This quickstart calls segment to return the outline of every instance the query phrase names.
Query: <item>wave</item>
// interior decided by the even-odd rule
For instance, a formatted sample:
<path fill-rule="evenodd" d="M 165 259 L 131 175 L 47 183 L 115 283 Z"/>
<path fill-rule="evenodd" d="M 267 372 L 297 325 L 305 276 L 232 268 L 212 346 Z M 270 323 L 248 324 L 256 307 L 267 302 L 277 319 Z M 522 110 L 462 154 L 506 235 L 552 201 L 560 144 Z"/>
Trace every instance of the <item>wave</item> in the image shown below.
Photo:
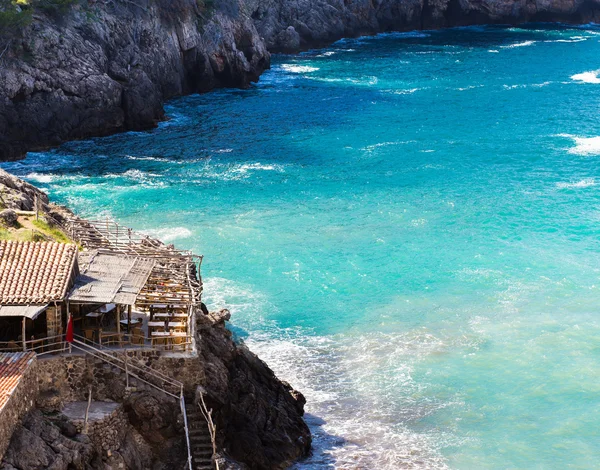
<path fill-rule="evenodd" d="M 205 160 L 204 164 L 199 173 L 195 169 L 192 176 L 206 179 L 224 181 L 237 181 L 249 178 L 253 172 L 260 171 L 264 171 L 281 173 L 285 172 L 284 166 L 279 164 L 264 164 L 256 162 L 254 163 L 232 164 L 214 163 L 209 160 Z"/>
<path fill-rule="evenodd" d="M 316 56 L 317 57 L 329 57 L 334 55 L 337 53 L 334 51 L 326 51 L 328 52 L 324 52 Z"/>
<path fill-rule="evenodd" d="M 574 36 L 568 39 L 565 39 L 547 40 L 543 42 L 554 43 L 573 43 L 586 41 L 588 38 L 581 36 Z"/>
<path fill-rule="evenodd" d="M 572 80 L 585 83 L 598 84 L 600 83 L 600 78 L 597 76 L 600 74 L 600 70 L 596 70 L 594 71 L 590 71 L 577 74 L 573 75 L 570 77 Z"/>
<path fill-rule="evenodd" d="M 383 142 L 367 146 L 360 149 L 362 151 L 372 152 L 373 151 L 379 148 L 383 147 L 399 145 L 416 142 L 414 141 L 392 141 L 388 142 Z"/>
<path fill-rule="evenodd" d="M 303 73 L 309 73 L 314 72 L 319 70 L 319 68 L 310 66 L 306 66 L 291 64 L 283 64 L 279 67 L 286 72 L 302 74 Z"/>
<path fill-rule="evenodd" d="M 55 181 L 58 177 L 58 175 L 52 174 L 45 174 L 34 172 L 26 175 L 25 176 L 26 180 L 34 181 L 38 183 L 51 183 Z"/>
<path fill-rule="evenodd" d="M 142 161 L 152 161 L 168 163 L 179 163 L 181 162 L 176 162 L 168 158 L 161 157 L 143 156 L 139 157 L 128 155 L 124 156 L 127 160 Z"/>
<path fill-rule="evenodd" d="M 188 229 L 184 227 L 174 227 L 170 228 L 161 228 L 157 229 L 143 230 L 143 233 L 155 237 L 164 242 L 170 242 L 176 240 L 188 238 L 192 236 L 192 232 Z"/>
<path fill-rule="evenodd" d="M 575 182 L 569 182 L 571 183 L 561 182 L 557 183 L 556 186 L 559 189 L 567 189 L 584 188 L 596 185 L 594 178 L 588 178 Z"/>
<path fill-rule="evenodd" d="M 440 338 L 423 328 L 397 333 L 350 331 L 340 335 L 323 336 L 301 327 L 280 328 L 271 319 L 277 311 L 266 295 L 252 288 L 223 278 L 205 278 L 205 300 L 210 309 L 227 308 L 232 312 L 232 330 L 243 332 L 245 344 L 271 367 L 278 376 L 302 392 L 307 398 L 306 419 L 314 438 L 312 455 L 291 468 L 298 470 L 313 470 L 325 468 L 376 468 L 382 470 L 405 468 L 446 469 L 447 465 L 441 453 L 443 447 L 464 444 L 467 439 L 439 430 L 424 431 L 412 428 L 411 424 L 449 406 L 462 406 L 459 398 L 447 397 L 443 400 L 415 399 L 416 395 L 423 395 L 423 385 L 412 379 L 413 362 L 459 347 L 478 347 L 478 340 L 471 335 L 458 335 L 452 339 Z"/>
<path fill-rule="evenodd" d="M 574 154 L 587 156 L 590 155 L 600 155 L 600 136 L 594 137 L 582 137 L 576 136 L 569 134 L 559 134 L 558 137 L 562 137 L 572 139 L 576 145 L 572 148 L 568 150 L 569 153 Z"/>
<path fill-rule="evenodd" d="M 523 47 L 527 47 L 535 44 L 537 41 L 532 40 L 529 40 L 525 41 L 508 45 L 500 46 L 498 47 L 505 49 L 509 49 Z"/>
<path fill-rule="evenodd" d="M 456 88 L 457 91 L 465 91 L 474 89 L 484 87 L 484 85 L 473 85 L 469 86 Z"/>

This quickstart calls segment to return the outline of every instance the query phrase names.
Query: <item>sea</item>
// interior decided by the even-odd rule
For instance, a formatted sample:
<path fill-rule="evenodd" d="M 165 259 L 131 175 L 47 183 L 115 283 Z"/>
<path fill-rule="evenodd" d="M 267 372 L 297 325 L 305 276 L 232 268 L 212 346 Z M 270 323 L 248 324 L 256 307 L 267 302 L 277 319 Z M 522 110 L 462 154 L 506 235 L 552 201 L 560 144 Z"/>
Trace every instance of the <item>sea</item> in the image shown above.
<path fill-rule="evenodd" d="M 84 217 L 106 217 L 203 255 L 204 300 L 211 309 L 230 309 L 232 331 L 284 379 L 307 396 L 306 418 L 314 437 L 313 453 L 293 469 L 591 469 L 600 467 L 600 27 L 534 24 L 517 28 L 487 26 L 387 34 L 339 41 L 327 48 L 273 57 L 272 68 L 248 90 L 222 90 L 175 99 L 165 106 L 168 119 L 152 130 L 68 143 L 2 167 L 39 186 Z"/>

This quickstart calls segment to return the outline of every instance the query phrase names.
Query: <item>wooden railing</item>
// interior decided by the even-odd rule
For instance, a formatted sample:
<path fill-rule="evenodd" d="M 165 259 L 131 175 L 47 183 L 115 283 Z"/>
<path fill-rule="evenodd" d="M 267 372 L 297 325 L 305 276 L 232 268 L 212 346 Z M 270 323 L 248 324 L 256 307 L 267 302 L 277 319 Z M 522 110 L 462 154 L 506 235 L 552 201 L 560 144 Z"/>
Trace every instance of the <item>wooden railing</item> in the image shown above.
<path fill-rule="evenodd" d="M 130 376 L 179 401 L 184 423 L 184 431 L 186 439 L 188 466 L 189 470 L 193 470 L 187 415 L 184 396 L 184 388 L 182 383 L 146 365 L 142 364 L 136 359 L 128 357 L 125 352 L 122 359 L 119 355 L 111 354 L 101 349 L 101 345 L 89 342 L 85 343 L 76 337 L 70 345 L 73 348 L 77 349 L 110 365 L 119 369 L 125 373 L 128 388 Z"/>
<path fill-rule="evenodd" d="M 28 340 L 24 342 L 22 340 L 14 341 L 0 342 L 0 352 L 21 352 L 32 351 L 39 355 L 62 352 L 68 349 L 68 346 L 65 342 L 64 334 L 53 336 Z"/>

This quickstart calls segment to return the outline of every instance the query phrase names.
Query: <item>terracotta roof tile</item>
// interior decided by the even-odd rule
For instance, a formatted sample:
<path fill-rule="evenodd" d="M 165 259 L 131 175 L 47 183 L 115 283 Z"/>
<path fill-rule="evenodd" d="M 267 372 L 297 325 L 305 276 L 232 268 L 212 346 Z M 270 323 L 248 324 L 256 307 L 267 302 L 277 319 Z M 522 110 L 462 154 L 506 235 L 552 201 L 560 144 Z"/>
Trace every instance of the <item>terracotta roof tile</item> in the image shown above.
<path fill-rule="evenodd" d="M 61 300 L 66 290 L 77 253 L 76 245 L 51 242 L 23 242 L 11 240 L 7 241 L 0 241 L 0 305 L 23 305 L 45 303 L 56 300 Z"/>
<path fill-rule="evenodd" d="M 3 409 L 24 374 L 35 358 L 34 352 L 21 352 L 19 353 L 0 353 L 0 411 Z"/>

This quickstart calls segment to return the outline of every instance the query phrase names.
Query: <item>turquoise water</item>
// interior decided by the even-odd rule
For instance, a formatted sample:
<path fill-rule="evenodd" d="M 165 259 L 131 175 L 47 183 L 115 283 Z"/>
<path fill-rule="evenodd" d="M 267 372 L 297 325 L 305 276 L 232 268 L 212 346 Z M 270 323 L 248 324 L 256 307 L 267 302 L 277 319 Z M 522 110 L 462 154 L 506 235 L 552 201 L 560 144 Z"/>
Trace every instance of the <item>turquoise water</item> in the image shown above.
<path fill-rule="evenodd" d="M 86 216 L 101 214 L 205 255 L 203 270 L 207 303 L 213 308 L 227 307 L 233 312 L 233 329 L 281 376 L 307 395 L 308 421 L 315 435 L 315 453 L 297 469 L 346 468 L 560 469 L 597 468 L 600 457 L 600 119 L 600 29 L 591 26 L 574 29 L 536 25 L 525 29 L 471 28 L 437 32 L 395 34 L 338 42 L 329 48 L 293 56 L 275 56 L 273 67 L 255 88 L 245 91 L 222 91 L 175 100 L 166 107 L 170 119 L 155 130 L 73 143 L 2 166 L 47 189 L 52 197 Z"/>

